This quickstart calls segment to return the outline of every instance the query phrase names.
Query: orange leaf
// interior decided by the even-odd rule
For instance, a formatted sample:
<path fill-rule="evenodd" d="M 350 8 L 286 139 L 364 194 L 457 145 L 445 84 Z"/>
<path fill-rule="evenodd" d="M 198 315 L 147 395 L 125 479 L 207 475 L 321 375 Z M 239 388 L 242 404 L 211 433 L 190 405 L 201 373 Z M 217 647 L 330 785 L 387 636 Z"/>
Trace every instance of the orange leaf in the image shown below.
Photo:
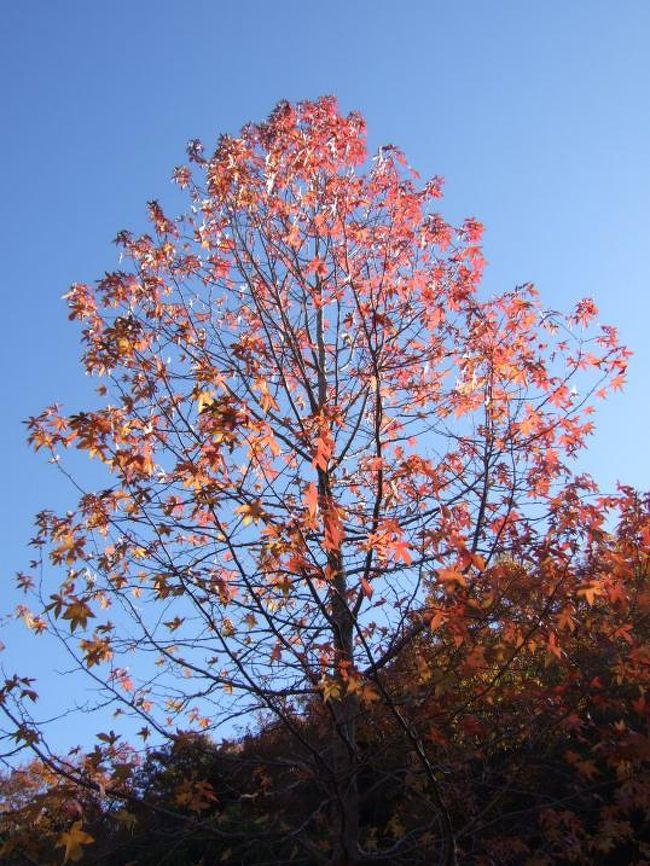
<path fill-rule="evenodd" d="M 303 495 L 303 501 L 305 504 L 311 517 L 315 517 L 318 510 L 318 491 L 316 485 L 311 482 L 307 487 Z"/>
<path fill-rule="evenodd" d="M 334 551 L 339 549 L 344 537 L 344 532 L 340 517 L 335 511 L 329 510 L 325 518 L 325 534 L 323 546 L 326 550 Z"/>
<path fill-rule="evenodd" d="M 438 572 L 438 580 L 446 584 L 458 584 L 459 586 L 466 587 L 467 583 L 463 574 L 456 570 L 452 569 L 443 569 Z"/>
<path fill-rule="evenodd" d="M 582 586 L 577 589 L 576 596 L 585 598 L 589 606 L 593 605 L 595 597 L 602 593 L 602 588 L 596 584 L 590 583 Z"/>
<path fill-rule="evenodd" d="M 316 452 L 312 460 L 312 464 L 315 468 L 319 468 L 323 471 L 327 471 L 329 460 L 333 450 L 333 442 L 328 432 L 322 434 L 315 440 Z"/>
<path fill-rule="evenodd" d="M 367 598 L 371 599 L 374 591 L 370 583 L 365 578 L 361 578 L 361 585 L 363 593 Z"/>

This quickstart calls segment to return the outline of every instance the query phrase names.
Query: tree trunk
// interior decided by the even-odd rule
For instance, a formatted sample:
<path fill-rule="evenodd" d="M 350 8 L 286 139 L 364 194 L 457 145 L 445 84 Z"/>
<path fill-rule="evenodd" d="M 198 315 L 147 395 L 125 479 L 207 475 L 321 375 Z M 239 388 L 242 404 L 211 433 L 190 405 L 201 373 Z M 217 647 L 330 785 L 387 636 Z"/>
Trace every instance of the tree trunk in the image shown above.
<path fill-rule="evenodd" d="M 357 778 L 356 735 L 356 718 L 358 711 L 358 699 L 353 695 L 342 699 L 335 708 L 335 728 L 333 732 L 333 765 L 335 781 L 334 826 L 334 834 L 332 862 L 333 866 L 355 866 L 358 859 L 359 829 L 359 796 Z"/>
<path fill-rule="evenodd" d="M 336 555 L 336 563 L 332 563 L 336 570 L 332 608 L 336 665 L 335 676 L 341 687 L 341 699 L 332 702 L 333 721 L 332 738 L 332 752 L 334 779 L 334 824 L 332 866 L 355 866 L 358 860 L 360 807 L 359 803 L 356 728 L 360 704 L 357 694 L 346 694 L 346 684 L 342 672 L 351 670 L 353 658 L 353 615 L 347 604 L 347 582 L 340 558 Z"/>

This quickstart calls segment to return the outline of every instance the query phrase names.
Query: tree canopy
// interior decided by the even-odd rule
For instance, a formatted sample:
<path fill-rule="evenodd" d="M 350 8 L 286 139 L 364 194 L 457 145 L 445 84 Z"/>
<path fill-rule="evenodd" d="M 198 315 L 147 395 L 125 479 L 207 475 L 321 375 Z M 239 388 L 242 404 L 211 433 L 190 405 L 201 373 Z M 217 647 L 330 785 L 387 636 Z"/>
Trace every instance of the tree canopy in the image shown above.
<path fill-rule="evenodd" d="M 56 635 L 117 717 L 140 717 L 142 741 L 162 750 L 144 759 L 115 732 L 100 732 L 95 751 L 65 757 L 53 755 L 27 709 L 34 687 L 22 674 L 6 681 L 1 705 L 17 741 L 36 751 L 36 785 L 66 806 L 52 818 L 64 860 L 76 860 L 92 849 L 89 824 L 115 819 L 128 834 L 145 813 L 161 833 L 191 821 L 196 845 L 187 862 L 407 863 L 591 863 L 621 843 L 641 859 L 640 813 L 648 807 L 647 784 L 636 771 L 648 757 L 646 720 L 649 503 L 629 487 L 602 495 L 593 480 L 573 467 L 593 428 L 593 399 L 623 385 L 628 355 L 612 327 L 597 324 L 595 302 L 583 298 L 566 314 L 544 308 L 530 283 L 488 298 L 482 290 L 481 225 L 473 218 L 454 228 L 438 213 L 441 179 L 422 181 L 395 146 L 383 146 L 369 159 L 362 116 L 340 114 L 334 98 L 277 107 L 268 120 L 221 138 L 210 157 L 196 140 L 172 177 L 187 196 L 187 210 L 172 220 L 156 201 L 149 203 L 150 232 L 119 234 L 120 267 L 92 285 L 74 284 L 67 296 L 71 319 L 81 322 L 85 372 L 98 379 L 97 406 L 68 414 L 54 404 L 29 421 L 29 441 L 66 473 L 65 452 L 77 449 L 105 466 L 106 486 L 81 492 L 76 510 L 38 514 L 35 567 L 18 581 L 32 600 L 18 611 L 32 631 Z M 5 855 L 27 856 L 19 817 L 6 824 Z M 10 789 L 8 815 L 31 814 Z"/>

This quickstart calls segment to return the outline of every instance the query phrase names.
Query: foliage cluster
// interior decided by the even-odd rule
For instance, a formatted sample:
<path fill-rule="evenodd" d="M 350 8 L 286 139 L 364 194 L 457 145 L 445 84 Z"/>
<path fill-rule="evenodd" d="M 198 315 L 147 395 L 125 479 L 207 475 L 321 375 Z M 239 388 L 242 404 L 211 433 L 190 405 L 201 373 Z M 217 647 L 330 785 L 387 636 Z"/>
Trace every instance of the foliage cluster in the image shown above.
<path fill-rule="evenodd" d="M 190 199 L 185 214 L 172 221 L 156 201 L 149 204 L 150 234 L 120 233 L 121 267 L 93 285 L 75 284 L 67 296 L 71 318 L 82 323 L 85 371 L 99 379 L 97 407 L 67 414 L 54 405 L 29 421 L 30 443 L 66 473 L 65 451 L 79 450 L 105 467 L 106 487 L 80 491 L 77 509 L 61 514 L 43 510 L 37 518 L 36 561 L 18 583 L 32 600 L 17 612 L 34 634 L 55 636 L 116 717 L 139 717 L 142 741 L 162 744 L 144 758 L 116 732 L 102 732 L 90 754 L 52 755 L 29 707 L 36 695 L 30 679 L 17 675 L 6 680 L 0 702 L 14 746 L 32 749 L 37 762 L 4 780 L 3 857 L 33 862 L 75 861 L 92 848 L 96 862 L 230 862 L 507 864 L 647 862 L 647 738 L 649 502 L 629 487 L 607 496 L 572 466 L 593 428 L 592 400 L 623 384 L 628 354 L 611 327 L 597 324 L 594 301 L 583 298 L 567 316 L 544 308 L 531 284 L 486 299 L 481 293 L 481 225 L 472 218 L 454 229 L 437 212 L 441 181 L 422 182 L 396 147 L 385 146 L 369 161 L 362 117 L 341 115 L 333 99 L 279 106 L 267 121 L 222 138 L 210 158 L 196 141 L 173 178 Z M 224 731 L 255 721 L 250 735 L 223 743 Z"/>

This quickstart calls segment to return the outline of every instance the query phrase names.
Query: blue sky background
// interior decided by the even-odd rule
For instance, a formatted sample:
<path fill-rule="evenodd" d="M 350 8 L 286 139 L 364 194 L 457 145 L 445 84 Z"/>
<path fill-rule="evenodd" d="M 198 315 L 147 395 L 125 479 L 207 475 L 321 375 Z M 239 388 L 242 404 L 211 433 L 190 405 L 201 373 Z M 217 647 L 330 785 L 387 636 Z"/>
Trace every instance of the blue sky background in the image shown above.
<path fill-rule="evenodd" d="M 399 145 L 422 175 L 442 174 L 447 181 L 442 211 L 452 221 L 473 215 L 486 224 L 487 289 L 495 291 L 533 280 L 547 305 L 565 309 L 582 295 L 592 295 L 601 309 L 601 321 L 615 324 L 634 353 L 627 389 L 598 408 L 596 436 L 581 463 L 608 489 L 619 479 L 641 488 L 650 488 L 648 381 L 650 374 L 648 255 L 650 251 L 650 4 L 644 0 L 549 0 L 545 2 L 402 0 L 235 2 L 228 0 L 114 0 L 110 2 L 27 0 L 3 3 L 0 52 L 3 128 L 0 140 L 3 328 L 1 354 L 3 484 L 0 557 L 3 610 L 13 603 L 13 573 L 27 564 L 33 513 L 46 506 L 64 508 L 70 494 L 45 459 L 28 451 L 21 421 L 56 399 L 74 412 L 83 408 L 91 389 L 78 363 L 81 348 L 60 297 L 74 280 L 92 281 L 117 265 L 117 254 L 110 242 L 120 228 L 143 229 L 146 200 L 174 201 L 170 170 L 183 160 L 186 140 L 200 136 L 210 148 L 220 132 L 235 132 L 245 121 L 263 119 L 279 99 L 299 100 L 333 92 L 344 110 L 359 109 L 367 119 L 371 148 L 389 142 Z M 43 646 L 13 634 L 3 658 L 7 669 L 48 671 Z M 67 724 L 60 743 L 83 736 L 82 725 Z"/>

